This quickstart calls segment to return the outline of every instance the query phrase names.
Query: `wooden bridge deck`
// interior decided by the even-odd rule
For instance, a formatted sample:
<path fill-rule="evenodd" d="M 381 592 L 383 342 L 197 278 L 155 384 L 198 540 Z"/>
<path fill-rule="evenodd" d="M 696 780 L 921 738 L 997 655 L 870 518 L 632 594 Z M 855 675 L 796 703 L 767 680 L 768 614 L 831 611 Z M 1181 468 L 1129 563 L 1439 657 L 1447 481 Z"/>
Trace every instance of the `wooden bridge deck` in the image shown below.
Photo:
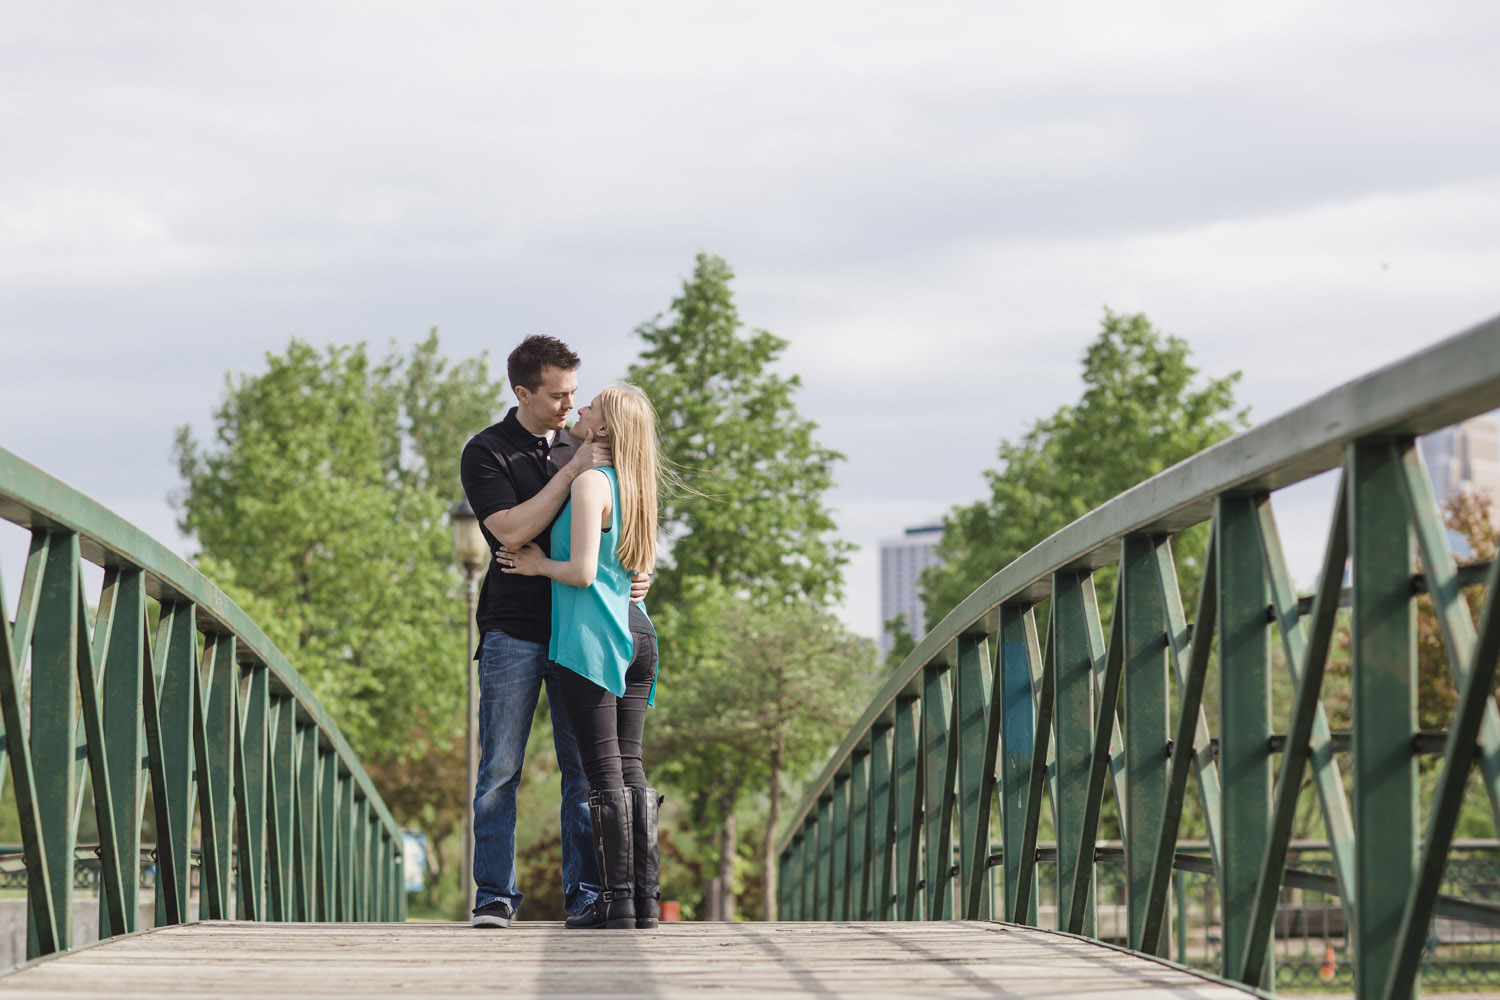
<path fill-rule="evenodd" d="M 460 924 L 270 924 L 206 922 L 143 932 L 46 960 L 0 977 L 0 997 L 97 998 L 221 997 L 242 1000 L 281 998 L 472 998 L 486 996 L 640 1000 L 710 995 L 721 998 L 834 998 L 1089 997 L 1115 994 L 1135 1000 L 1178 998 L 1225 1000 L 1251 995 L 1207 978 L 1065 935 L 995 923 L 688 923 L 664 925 L 655 932 L 570 931 L 555 923 L 521 923 L 506 931 L 479 931 Z"/>

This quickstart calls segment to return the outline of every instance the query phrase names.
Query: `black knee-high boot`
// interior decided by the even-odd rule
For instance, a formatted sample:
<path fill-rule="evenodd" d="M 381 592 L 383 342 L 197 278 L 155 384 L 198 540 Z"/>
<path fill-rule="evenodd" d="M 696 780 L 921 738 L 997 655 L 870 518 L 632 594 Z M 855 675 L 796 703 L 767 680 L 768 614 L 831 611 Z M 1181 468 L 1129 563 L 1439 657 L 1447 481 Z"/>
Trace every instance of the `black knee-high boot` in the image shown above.
<path fill-rule="evenodd" d="M 605 887 L 597 903 L 604 918 L 604 926 L 609 929 L 635 928 L 633 826 L 633 799 L 630 789 L 592 790 L 589 798 L 596 856 L 601 880 Z"/>
<path fill-rule="evenodd" d="M 658 824 L 659 809 L 662 799 L 654 788 L 647 787 L 630 788 L 633 798 L 633 821 L 635 900 L 635 927 L 640 928 L 653 928 L 658 926 L 659 914 L 659 847 Z"/>

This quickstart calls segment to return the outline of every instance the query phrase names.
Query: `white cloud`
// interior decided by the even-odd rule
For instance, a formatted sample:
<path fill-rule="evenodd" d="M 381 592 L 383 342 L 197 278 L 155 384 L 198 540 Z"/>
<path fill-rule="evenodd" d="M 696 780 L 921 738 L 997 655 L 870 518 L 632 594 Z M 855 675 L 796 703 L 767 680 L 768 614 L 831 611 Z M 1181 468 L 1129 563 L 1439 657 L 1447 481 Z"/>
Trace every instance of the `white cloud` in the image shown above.
<path fill-rule="evenodd" d="M 784 367 L 804 375 L 803 409 L 848 458 L 832 501 L 867 562 L 878 539 L 979 493 L 997 441 L 1077 396 L 1077 360 L 1104 307 L 1145 311 L 1162 327 L 1189 339 L 1205 372 L 1244 371 L 1240 394 L 1262 419 L 1495 312 L 1500 305 L 1500 130 L 1494 103 L 1500 68 L 1491 51 L 1500 9 L 1488 3 L 1275 2 L 1228 8 L 1189 3 L 646 3 L 339 2 L 97 5 L 54 1 L 11 4 L 0 54 L 0 328 L 0 441 L 120 509 L 172 533 L 162 496 L 175 484 L 169 449 L 175 425 L 205 426 L 226 369 L 252 368 L 295 333 L 316 341 L 412 341 L 436 323 L 450 353 L 503 355 L 522 334 L 545 330 L 585 353 L 584 379 L 619 376 L 637 349 L 629 330 L 666 306 L 700 248 L 723 255 L 736 267 L 742 317 L 791 341 Z M 858 561 L 849 576 L 849 622 L 874 634 L 872 571 Z"/>

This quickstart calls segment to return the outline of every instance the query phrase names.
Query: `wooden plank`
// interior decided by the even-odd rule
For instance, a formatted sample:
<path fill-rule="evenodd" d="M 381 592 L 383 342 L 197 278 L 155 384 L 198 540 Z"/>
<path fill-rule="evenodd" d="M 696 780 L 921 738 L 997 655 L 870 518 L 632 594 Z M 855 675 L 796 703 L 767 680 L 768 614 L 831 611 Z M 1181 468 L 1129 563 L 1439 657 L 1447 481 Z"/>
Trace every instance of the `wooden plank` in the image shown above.
<path fill-rule="evenodd" d="M 1170 965 L 1060 933 L 991 922 L 837 923 L 677 923 L 632 933 L 566 930 L 558 923 L 522 922 L 505 931 L 476 931 L 461 923 L 303 924 L 210 921 L 123 937 L 32 965 L 0 978 L 0 995 L 8 997 L 223 997 L 235 1000 L 282 997 L 471 997 L 486 984 L 503 983 L 506 997 L 606 996 L 624 998 L 695 997 L 708 990 L 717 998 L 1089 996 L 1128 992 L 1132 1000 L 1167 998 L 1226 1000 L 1253 994 Z"/>

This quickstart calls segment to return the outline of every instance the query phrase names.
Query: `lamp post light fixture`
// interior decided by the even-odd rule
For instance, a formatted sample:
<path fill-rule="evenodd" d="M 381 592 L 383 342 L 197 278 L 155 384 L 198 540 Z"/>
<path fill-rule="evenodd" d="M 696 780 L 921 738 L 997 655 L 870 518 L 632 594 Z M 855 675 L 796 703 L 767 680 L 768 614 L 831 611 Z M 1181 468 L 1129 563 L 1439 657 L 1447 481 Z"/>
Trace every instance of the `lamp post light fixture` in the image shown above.
<path fill-rule="evenodd" d="M 488 563 L 491 554 L 477 518 L 467 499 L 463 499 L 449 512 L 452 524 L 455 556 L 465 572 L 467 607 L 467 636 L 465 672 L 467 677 L 466 794 L 471 798 L 477 785 L 479 718 L 479 702 L 477 686 L 477 665 L 473 659 L 476 643 L 476 622 L 478 582 Z M 474 871 L 474 851 L 475 845 L 472 803 L 465 808 L 465 845 L 461 875 L 462 885 L 472 907 L 475 892 Z"/>

